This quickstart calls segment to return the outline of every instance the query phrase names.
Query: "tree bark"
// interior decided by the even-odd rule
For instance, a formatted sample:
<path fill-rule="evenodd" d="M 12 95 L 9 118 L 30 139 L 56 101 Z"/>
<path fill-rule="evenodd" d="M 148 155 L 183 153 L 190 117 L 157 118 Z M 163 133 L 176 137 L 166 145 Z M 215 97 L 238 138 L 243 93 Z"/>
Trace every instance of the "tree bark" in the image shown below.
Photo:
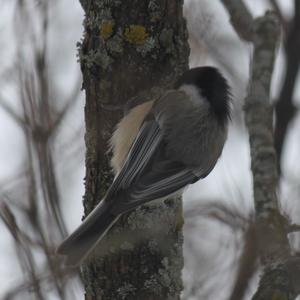
<path fill-rule="evenodd" d="M 128 1 L 80 0 L 85 12 L 83 41 L 79 44 L 79 56 L 83 77 L 83 87 L 86 93 L 85 119 L 86 125 L 86 168 L 84 205 L 85 217 L 102 198 L 113 179 L 109 163 L 110 155 L 107 151 L 108 141 L 116 123 L 122 116 L 127 105 L 127 101 L 141 92 L 147 98 L 159 94 L 159 89 L 148 92 L 154 86 L 168 88 L 188 66 L 188 50 L 186 25 L 182 13 L 183 1 L 163 0 L 132 0 Z M 181 271 L 183 265 L 182 250 L 182 232 L 183 220 L 181 199 L 177 198 L 142 207 L 122 217 L 89 258 L 82 268 L 82 276 L 85 287 L 85 299 L 164 299 L 179 299 L 182 288 Z M 132 101 L 131 105 L 141 102 L 144 98 L 140 97 Z"/>

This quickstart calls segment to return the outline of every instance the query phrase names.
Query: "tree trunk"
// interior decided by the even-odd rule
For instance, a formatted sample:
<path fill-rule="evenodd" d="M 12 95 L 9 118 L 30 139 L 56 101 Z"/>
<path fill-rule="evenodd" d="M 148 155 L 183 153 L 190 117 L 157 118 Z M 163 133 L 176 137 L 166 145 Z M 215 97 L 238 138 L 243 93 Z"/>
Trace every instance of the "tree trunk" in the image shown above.
<path fill-rule="evenodd" d="M 86 124 L 86 169 L 84 205 L 86 216 L 101 199 L 113 179 L 109 164 L 110 155 L 106 152 L 109 138 L 116 123 L 122 116 L 128 100 L 142 91 L 147 91 L 154 86 L 168 88 L 188 66 L 188 49 L 186 25 L 182 13 L 183 1 L 165 0 L 132 0 L 128 1 L 80 0 L 85 12 L 83 41 L 79 45 L 79 55 L 83 76 L 83 86 L 86 92 L 85 120 Z M 82 269 L 82 276 L 85 286 L 85 299 L 147 299 L 179 299 L 182 288 L 181 271 L 183 265 L 182 250 L 182 230 L 183 220 L 181 199 L 170 199 L 163 202 L 141 207 L 131 213 L 124 215 L 85 263 Z M 159 92 L 143 93 L 148 97 Z M 143 98 L 136 98 L 139 103 Z"/>

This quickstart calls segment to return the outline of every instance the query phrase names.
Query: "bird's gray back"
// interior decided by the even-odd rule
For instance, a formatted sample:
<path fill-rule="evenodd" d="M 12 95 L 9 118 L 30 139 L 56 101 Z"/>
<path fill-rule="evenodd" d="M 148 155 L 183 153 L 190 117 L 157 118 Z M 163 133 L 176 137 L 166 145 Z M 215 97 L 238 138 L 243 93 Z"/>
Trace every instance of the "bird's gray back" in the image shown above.
<path fill-rule="evenodd" d="M 227 126 L 220 124 L 214 116 L 209 104 L 205 101 L 197 106 L 193 101 L 189 101 L 187 95 L 182 91 L 172 90 L 156 101 L 153 107 L 153 112 L 156 119 L 160 126 L 166 145 L 166 155 L 173 160 L 181 162 L 192 169 L 204 174 L 213 168 L 221 154 L 227 135 Z"/>

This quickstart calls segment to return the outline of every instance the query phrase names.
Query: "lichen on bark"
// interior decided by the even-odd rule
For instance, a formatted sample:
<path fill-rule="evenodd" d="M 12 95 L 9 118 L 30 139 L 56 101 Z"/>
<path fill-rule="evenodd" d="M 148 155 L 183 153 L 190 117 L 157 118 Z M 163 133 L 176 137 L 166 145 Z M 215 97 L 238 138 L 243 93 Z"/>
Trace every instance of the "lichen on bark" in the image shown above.
<path fill-rule="evenodd" d="M 83 84 L 86 94 L 85 119 L 86 123 L 86 176 L 85 181 L 86 189 L 84 200 L 85 216 L 100 201 L 112 180 L 107 151 L 108 140 L 117 122 L 128 108 L 144 101 L 142 95 L 146 98 L 160 93 L 162 89 L 169 88 L 188 66 L 188 57 L 189 53 L 186 26 L 182 13 L 182 1 L 162 0 L 143 0 L 123 1 L 101 0 L 80 0 L 85 12 L 83 40 L 79 44 L 79 56 L 83 77 Z M 82 275 L 86 292 L 86 299 L 179 299 L 182 287 L 181 270 L 183 265 L 182 250 L 182 226 L 183 222 L 181 198 L 178 198 L 143 206 L 121 218 L 89 258 L 82 268 Z"/>

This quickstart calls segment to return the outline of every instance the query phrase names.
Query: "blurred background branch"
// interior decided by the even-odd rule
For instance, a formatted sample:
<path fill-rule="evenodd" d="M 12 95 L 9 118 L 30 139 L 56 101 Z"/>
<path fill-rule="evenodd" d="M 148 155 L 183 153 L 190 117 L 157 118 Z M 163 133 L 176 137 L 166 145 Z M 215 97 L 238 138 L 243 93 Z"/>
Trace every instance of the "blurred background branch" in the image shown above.
<path fill-rule="evenodd" d="M 280 93 L 276 102 L 276 107 L 275 111 L 276 115 L 275 136 L 275 148 L 277 152 L 279 165 L 278 166 L 279 171 L 281 174 L 281 165 L 282 151 L 285 144 L 289 125 L 292 122 L 297 111 L 295 105 L 295 101 L 294 97 L 297 77 L 299 72 L 300 60 L 300 7 L 300 1 L 294 0 L 294 13 L 290 19 L 286 19 L 280 9 L 276 0 L 271 0 L 272 4 L 283 25 L 283 49 L 286 63 L 285 68 L 285 73 Z"/>
<path fill-rule="evenodd" d="M 270 103 L 270 92 L 271 80 L 274 68 L 277 43 L 279 36 L 279 23 L 275 13 L 270 11 L 248 23 L 239 22 L 240 19 L 248 18 L 247 14 L 241 14 L 247 9 L 243 2 L 239 1 L 239 5 L 243 6 L 238 17 L 233 13 L 238 1 L 232 0 L 222 0 L 224 5 L 230 14 L 232 25 L 242 38 L 252 42 L 254 47 L 252 68 L 250 70 L 250 81 L 248 94 L 245 100 L 245 120 L 249 133 L 251 156 L 251 166 L 254 184 L 255 220 L 257 243 L 261 263 L 264 268 L 258 289 L 252 299 L 259 300 L 272 299 L 278 297 L 292 300 L 297 297 L 297 288 L 293 284 L 286 261 L 293 259 L 286 231 L 286 221 L 279 210 L 279 203 L 276 192 L 278 179 L 277 174 L 277 162 L 273 137 L 273 112 Z M 253 32 L 252 37 L 245 36 L 243 32 Z"/>
<path fill-rule="evenodd" d="M 17 259 L 23 274 L 23 279 L 4 295 L 4 299 L 14 299 L 24 294 L 25 291 L 31 291 L 36 299 L 49 299 L 49 288 L 56 299 L 65 299 L 75 292 L 69 286 L 67 291 L 66 280 L 62 280 L 65 271 L 54 254 L 57 243 L 68 233 L 62 211 L 61 189 L 59 187 L 56 163 L 57 159 L 56 146 L 61 124 L 80 97 L 80 75 L 78 71 L 74 86 L 67 96 L 57 97 L 60 92 L 54 84 L 49 63 L 49 35 L 50 9 L 56 4 L 45 0 L 35 1 L 19 1 L 14 2 L 13 22 L 14 26 L 12 32 L 15 42 L 15 58 L 12 63 L 13 67 L 7 75 L 6 85 L 15 90 L 14 100 L 2 95 L 0 105 L 22 131 L 24 144 L 23 162 L 17 180 L 12 184 L 11 180 L 6 184 L 0 184 L 1 218 L 14 240 L 14 246 Z"/>

